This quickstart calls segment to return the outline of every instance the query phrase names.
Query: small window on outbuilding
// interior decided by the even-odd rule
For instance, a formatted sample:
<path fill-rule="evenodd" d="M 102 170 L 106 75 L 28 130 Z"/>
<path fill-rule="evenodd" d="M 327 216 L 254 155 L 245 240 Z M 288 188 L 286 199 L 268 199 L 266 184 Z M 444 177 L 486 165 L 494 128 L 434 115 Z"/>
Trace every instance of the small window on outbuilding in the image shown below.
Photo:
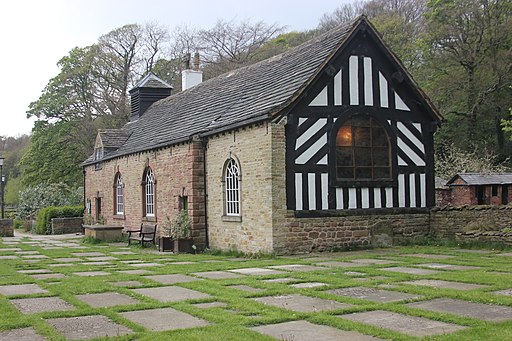
<path fill-rule="evenodd" d="M 350 117 L 338 130 L 336 136 L 336 178 L 338 182 L 350 182 L 358 180 L 367 181 L 388 181 L 392 180 L 392 169 L 390 140 L 385 128 L 376 120 L 369 116 L 360 114 Z"/>

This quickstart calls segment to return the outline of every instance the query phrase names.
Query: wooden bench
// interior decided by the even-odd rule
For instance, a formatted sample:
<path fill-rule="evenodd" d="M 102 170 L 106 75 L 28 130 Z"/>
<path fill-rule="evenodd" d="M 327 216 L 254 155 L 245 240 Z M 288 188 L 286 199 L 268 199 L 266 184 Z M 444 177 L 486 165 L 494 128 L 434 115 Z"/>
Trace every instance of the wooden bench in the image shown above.
<path fill-rule="evenodd" d="M 153 224 L 149 225 L 145 224 L 141 224 L 140 228 L 136 230 L 125 230 L 128 234 L 128 245 L 130 245 L 132 241 L 135 241 L 143 247 L 146 243 L 151 243 L 155 246 L 155 240 L 156 234 L 157 224 Z"/>

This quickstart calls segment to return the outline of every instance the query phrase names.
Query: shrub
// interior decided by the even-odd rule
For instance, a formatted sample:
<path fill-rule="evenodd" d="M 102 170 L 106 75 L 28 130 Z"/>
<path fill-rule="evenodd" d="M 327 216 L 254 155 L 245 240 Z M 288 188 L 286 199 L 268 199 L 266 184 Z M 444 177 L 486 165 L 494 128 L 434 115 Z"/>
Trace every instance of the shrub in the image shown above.
<path fill-rule="evenodd" d="M 83 206 L 70 206 L 56 207 L 50 206 L 52 207 L 48 207 L 40 209 L 37 218 L 35 228 L 35 232 L 38 234 L 51 234 L 51 218 L 75 217 L 79 217 L 83 216 Z"/>
<path fill-rule="evenodd" d="M 19 203 L 17 212 L 18 218 L 25 219 L 34 217 L 38 210 L 45 207 L 58 206 L 79 205 L 83 199 L 81 192 L 78 190 L 74 189 L 63 183 L 42 183 L 37 185 L 28 187 L 20 193 Z"/>

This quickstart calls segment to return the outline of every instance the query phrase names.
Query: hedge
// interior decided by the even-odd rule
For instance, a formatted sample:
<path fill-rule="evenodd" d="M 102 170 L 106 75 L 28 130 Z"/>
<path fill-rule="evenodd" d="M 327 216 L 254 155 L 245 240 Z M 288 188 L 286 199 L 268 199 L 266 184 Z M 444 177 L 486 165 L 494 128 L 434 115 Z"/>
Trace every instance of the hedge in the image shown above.
<path fill-rule="evenodd" d="M 51 206 L 39 210 L 36 221 L 35 229 L 35 233 L 40 234 L 51 234 L 52 230 L 51 223 L 51 218 L 77 217 L 82 217 L 84 212 L 83 206 L 69 206 L 55 207 Z"/>

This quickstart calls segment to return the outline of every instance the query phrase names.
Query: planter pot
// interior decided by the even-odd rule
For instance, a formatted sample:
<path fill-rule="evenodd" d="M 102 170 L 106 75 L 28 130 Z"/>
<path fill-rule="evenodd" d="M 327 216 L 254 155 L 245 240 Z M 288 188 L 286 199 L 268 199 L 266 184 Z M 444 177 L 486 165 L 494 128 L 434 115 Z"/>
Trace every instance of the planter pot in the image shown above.
<path fill-rule="evenodd" d="M 171 252 L 175 249 L 173 249 L 174 245 L 174 240 L 170 237 L 159 237 L 158 247 L 160 252 Z"/>
<path fill-rule="evenodd" d="M 194 251 L 193 247 L 192 247 L 194 244 L 192 239 L 179 239 L 173 241 L 173 251 L 177 253 L 181 252 L 184 253 L 193 253 Z"/>

